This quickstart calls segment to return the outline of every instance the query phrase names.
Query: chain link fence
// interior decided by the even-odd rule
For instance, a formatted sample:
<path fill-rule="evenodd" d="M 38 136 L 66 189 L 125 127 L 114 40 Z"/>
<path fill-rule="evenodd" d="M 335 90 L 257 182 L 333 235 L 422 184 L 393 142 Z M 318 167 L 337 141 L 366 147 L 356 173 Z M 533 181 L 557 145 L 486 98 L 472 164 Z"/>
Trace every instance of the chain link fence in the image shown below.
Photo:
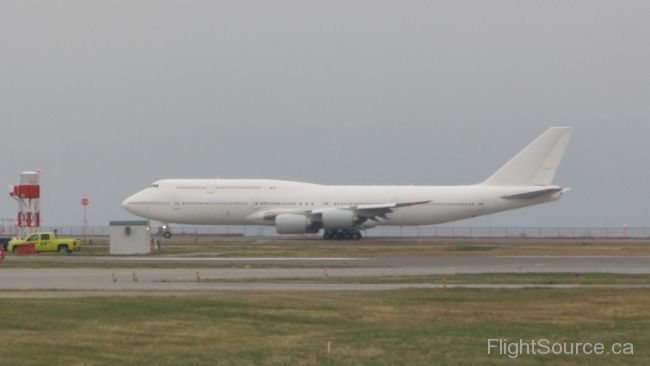
<path fill-rule="evenodd" d="M 540 227 L 455 227 L 451 226 L 403 227 L 384 226 L 371 229 L 364 232 L 364 237 L 429 237 L 452 238 L 570 238 L 620 238 L 641 239 L 650 238 L 650 228 L 623 227 L 613 228 L 577 228 L 566 227 L 562 228 Z M 279 237 L 274 226 L 171 226 L 171 232 L 175 235 L 204 235 L 227 236 L 265 237 Z M 83 236 L 85 229 L 81 226 L 54 226 L 50 227 L 41 227 L 41 231 L 56 231 L 58 236 Z M 86 234 L 90 236 L 96 236 L 109 235 L 110 227 L 106 226 L 88 226 Z M 0 231 L 0 236 L 16 236 L 15 227 L 3 227 Z M 152 234 L 162 234 L 162 227 L 152 227 Z M 318 237 L 320 234 L 307 234 L 306 237 Z"/>

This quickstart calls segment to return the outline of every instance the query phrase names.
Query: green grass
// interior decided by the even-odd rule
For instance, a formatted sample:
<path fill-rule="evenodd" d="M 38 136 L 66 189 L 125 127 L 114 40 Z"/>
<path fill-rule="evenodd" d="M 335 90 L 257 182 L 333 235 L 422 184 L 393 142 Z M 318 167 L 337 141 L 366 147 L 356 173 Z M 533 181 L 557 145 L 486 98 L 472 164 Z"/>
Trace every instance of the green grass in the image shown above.
<path fill-rule="evenodd" d="M 170 261 L 171 262 L 154 263 L 118 262 L 53 262 L 41 261 L 11 262 L 7 261 L 3 263 L 0 261 L 0 269 L 23 268 L 37 269 L 46 268 L 127 268 L 214 268 L 244 268 L 247 266 L 250 268 L 277 268 L 277 265 L 261 264 L 219 263 L 220 264 L 208 263 L 185 263 Z M 282 268 L 322 268 L 322 266 L 308 265 L 282 265 Z"/>
<path fill-rule="evenodd" d="M 103 297 L 65 298 L 31 299 L 0 299 L 3 312 L 0 324 L 0 364 L 9 365 L 327 365 L 326 343 L 332 341 L 332 365 L 418 365 L 447 364 L 461 365 L 546 364 L 583 364 L 602 365 L 649 364 L 650 291 L 640 290 L 611 291 L 598 289 L 565 291 L 535 289 L 518 291 L 449 289 L 445 290 L 405 290 L 382 292 L 272 293 L 248 293 L 224 292 L 177 296 Z M 487 338 L 505 338 L 509 340 L 548 339 L 552 342 L 603 342 L 607 347 L 616 341 L 634 343 L 634 356 L 524 355 L 514 361 L 503 355 L 487 355 Z"/>

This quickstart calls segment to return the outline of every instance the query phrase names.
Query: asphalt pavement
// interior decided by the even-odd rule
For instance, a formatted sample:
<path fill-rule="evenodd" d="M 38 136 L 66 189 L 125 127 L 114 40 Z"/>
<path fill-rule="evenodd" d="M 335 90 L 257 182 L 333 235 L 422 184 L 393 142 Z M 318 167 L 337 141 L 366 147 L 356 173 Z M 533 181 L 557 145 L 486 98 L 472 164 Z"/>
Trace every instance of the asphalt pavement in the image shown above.
<path fill-rule="evenodd" d="M 10 256 L 4 259 L 4 263 L 17 262 L 63 262 L 72 265 L 79 263 L 103 263 L 107 268 L 3 268 L 0 261 L 0 290 L 165 290 L 180 291 L 203 290 L 294 291 L 389 290 L 404 288 L 440 288 L 442 284 L 377 284 L 287 283 L 287 279 L 298 278 L 411 276 L 489 273 L 548 273 L 552 272 L 579 273 L 595 272 L 629 274 L 650 274 L 650 257 L 610 257 L 602 256 L 580 257 L 548 256 L 473 256 L 362 258 L 232 258 L 210 257 L 97 257 L 67 256 L 16 257 Z M 585 288 L 585 285 L 451 285 L 447 287 L 492 288 L 519 288 L 538 287 L 561 288 Z M 193 268 L 137 268 L 143 263 L 184 263 Z M 233 268 L 200 268 L 202 264 L 216 264 L 232 264 Z M 111 269 L 110 264 L 124 262 L 133 264 L 132 268 Z M 602 288 L 647 288 L 647 286 L 611 285 Z M 246 268 L 246 265 L 274 265 L 267 268 Z M 285 283 L 271 283 L 274 278 Z M 306 267 L 302 268 L 285 268 L 302 265 Z M 255 283 L 258 279 L 268 283 Z M 230 280 L 238 283 L 226 283 Z M 201 280 L 197 280 L 197 272 Z"/>

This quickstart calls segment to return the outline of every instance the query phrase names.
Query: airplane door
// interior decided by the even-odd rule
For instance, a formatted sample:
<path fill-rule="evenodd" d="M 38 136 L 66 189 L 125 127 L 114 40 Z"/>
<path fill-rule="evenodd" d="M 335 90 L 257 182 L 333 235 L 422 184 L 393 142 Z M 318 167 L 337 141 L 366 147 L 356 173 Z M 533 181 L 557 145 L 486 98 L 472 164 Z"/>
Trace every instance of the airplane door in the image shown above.
<path fill-rule="evenodd" d="M 326 197 L 323 197 L 322 200 L 322 206 L 320 207 L 329 207 L 330 203 L 330 199 Z"/>
<path fill-rule="evenodd" d="M 253 197 L 252 199 L 251 197 L 252 209 L 253 211 L 259 210 L 259 199 L 257 197 Z"/>
<path fill-rule="evenodd" d="M 215 192 L 215 187 L 216 185 L 214 181 L 209 181 L 207 187 L 207 193 L 209 193 L 210 194 Z"/>
<path fill-rule="evenodd" d="M 484 200 L 482 198 L 478 198 L 480 199 L 477 199 L 477 211 L 484 211 L 485 207 L 484 204 Z"/>
<path fill-rule="evenodd" d="M 174 197 L 172 201 L 172 205 L 174 210 L 179 210 L 180 208 L 180 198 L 178 197 Z"/>

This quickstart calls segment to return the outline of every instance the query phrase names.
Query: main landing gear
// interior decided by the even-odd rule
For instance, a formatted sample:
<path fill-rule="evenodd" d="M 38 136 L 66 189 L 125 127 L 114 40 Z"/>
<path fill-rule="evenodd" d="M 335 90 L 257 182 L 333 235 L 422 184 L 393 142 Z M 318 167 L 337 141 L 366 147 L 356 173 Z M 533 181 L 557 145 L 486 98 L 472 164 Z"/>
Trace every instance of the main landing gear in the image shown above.
<path fill-rule="evenodd" d="M 163 224 L 163 237 L 166 239 L 168 239 L 172 237 L 172 233 L 171 232 L 168 224 L 164 223 Z"/>
<path fill-rule="evenodd" d="M 361 232 L 357 230 L 327 230 L 323 235 L 323 239 L 328 240 L 360 240 L 362 237 Z"/>

